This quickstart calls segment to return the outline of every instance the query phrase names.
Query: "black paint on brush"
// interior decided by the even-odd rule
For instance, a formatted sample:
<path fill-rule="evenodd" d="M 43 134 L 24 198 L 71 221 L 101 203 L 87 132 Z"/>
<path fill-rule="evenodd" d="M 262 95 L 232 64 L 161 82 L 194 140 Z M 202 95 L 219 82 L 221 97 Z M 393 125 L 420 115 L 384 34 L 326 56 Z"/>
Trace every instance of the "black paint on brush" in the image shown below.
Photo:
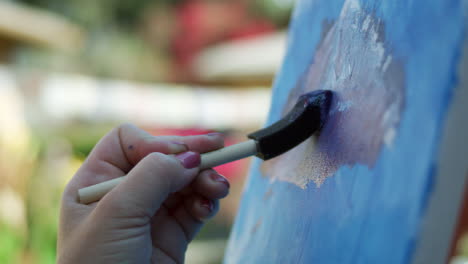
<path fill-rule="evenodd" d="M 268 127 L 252 133 L 247 136 L 256 141 L 258 152 L 256 156 L 264 160 L 271 159 L 293 148 L 305 140 L 322 127 L 327 117 L 333 95 L 331 91 L 327 90 L 318 90 L 303 95 L 299 97 L 298 101 L 292 110 L 282 119 Z"/>

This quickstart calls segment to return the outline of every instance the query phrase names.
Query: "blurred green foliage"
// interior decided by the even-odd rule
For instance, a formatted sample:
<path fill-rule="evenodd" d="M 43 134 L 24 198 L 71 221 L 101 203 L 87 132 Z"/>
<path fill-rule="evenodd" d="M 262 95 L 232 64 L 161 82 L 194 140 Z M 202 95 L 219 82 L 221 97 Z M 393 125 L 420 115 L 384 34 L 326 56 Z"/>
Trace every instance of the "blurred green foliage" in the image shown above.
<path fill-rule="evenodd" d="M 130 31 L 139 21 L 140 15 L 149 4 L 172 4 L 178 1 L 156 0 L 142 0 L 136 1 L 114 0 L 102 0 L 98 1 L 92 0 L 69 0 L 65 1 L 59 0 L 18 0 L 21 2 L 44 8 L 63 15 L 67 17 L 76 23 L 88 28 L 99 28 L 113 26 L 117 26 Z"/>
<path fill-rule="evenodd" d="M 66 139 L 72 146 L 72 154 L 79 158 L 83 159 L 88 156 L 91 151 L 95 145 L 101 138 L 118 124 L 103 124 L 95 125 L 84 123 L 79 124 L 74 124 L 70 126 L 67 126 L 60 130 L 55 136 Z"/>
<path fill-rule="evenodd" d="M 56 71 L 75 72 L 102 77 L 148 81 L 163 80 L 168 66 L 164 56 L 159 56 L 156 50 L 144 38 L 143 21 L 145 17 L 145 10 L 151 6 L 173 4 L 177 2 L 164 0 L 156 1 L 145 0 L 135 1 L 105 0 L 98 1 L 90 0 L 16 0 L 19 2 L 50 11 L 62 15 L 85 30 L 86 36 L 83 47 L 75 53 L 65 53 L 54 50 L 50 50 L 27 46 L 18 49 L 14 57 L 14 64 L 20 68 L 35 68 Z"/>
<path fill-rule="evenodd" d="M 63 15 L 75 22 L 90 29 L 93 28 L 106 28 L 112 26 L 118 27 L 123 30 L 133 30 L 141 21 L 142 15 L 147 8 L 151 6 L 176 6 L 185 0 L 140 0 L 136 1 L 114 0 L 102 0 L 98 1 L 92 0 L 69 0 L 65 1 L 59 0 L 18 0 L 18 1 L 46 9 Z M 267 16 L 272 21 L 281 26 L 286 25 L 289 18 L 289 15 L 295 0 L 254 0 L 248 2 L 258 14 Z M 235 0 L 210 0 L 213 1 L 237 1 Z"/>
<path fill-rule="evenodd" d="M 72 54 L 26 46 L 18 50 L 13 57 L 14 64 L 20 68 L 33 68 L 63 72 L 75 72 L 107 78 L 113 78 L 143 81 L 167 81 L 173 79 L 173 60 L 168 47 L 170 40 L 162 36 L 155 40 L 149 21 L 156 16 L 154 9 L 162 10 L 166 14 L 173 15 L 174 8 L 185 0 L 142 0 L 134 1 L 112 0 L 15 0 L 19 2 L 41 8 L 61 15 L 83 28 L 86 33 L 84 45 L 80 50 Z M 294 0 L 253 0 L 248 2 L 250 9 L 256 16 L 263 17 L 280 27 L 284 27 L 288 24 L 290 11 Z M 237 1 L 235 0 L 205 0 L 209 1 Z"/>
<path fill-rule="evenodd" d="M 18 263 L 21 254 L 24 246 L 25 240 L 21 233 L 13 228 L 3 223 L 0 223 L 0 263 Z"/>
<path fill-rule="evenodd" d="M 254 11 L 261 16 L 268 18 L 268 20 L 272 21 L 277 27 L 282 28 L 286 27 L 289 23 L 290 18 L 293 6 L 295 0 L 256 0 L 252 2 L 252 6 Z"/>
<path fill-rule="evenodd" d="M 154 47 L 144 40 L 141 28 L 145 14 L 149 7 L 160 6 L 173 7 L 183 0 L 144 0 L 134 1 L 112 0 L 15 0 L 22 3 L 45 9 L 62 15 L 85 29 L 87 33 L 87 39 L 82 50 L 75 54 L 66 54 L 51 50 L 39 49 L 35 47 L 22 47 L 14 56 L 16 66 L 83 73 L 105 77 L 139 80 L 161 80 L 166 68 L 165 51 L 155 51 Z M 16 190 L 25 206 L 26 226 L 23 231 L 0 222 L 0 263 L 40 263 L 47 264 L 55 262 L 57 229 L 59 216 L 60 197 L 65 183 L 79 164 L 90 152 L 98 140 L 116 124 L 93 124 L 72 120 L 69 126 L 49 128 L 41 127 L 42 131 L 30 131 L 34 138 L 28 147 L 29 151 L 38 149 L 38 155 L 32 155 L 33 161 L 25 159 L 23 166 L 31 166 L 31 173 L 26 176 L 27 181 L 25 193 L 20 187 Z M 280 25 L 285 24 L 284 8 L 272 5 L 270 0 L 254 0 L 252 7 L 259 14 L 270 17 Z M 221 222 L 211 222 L 200 233 L 199 239 L 225 239 L 229 233 L 229 226 Z M 70 147 L 69 152 L 50 154 L 63 142 Z"/>

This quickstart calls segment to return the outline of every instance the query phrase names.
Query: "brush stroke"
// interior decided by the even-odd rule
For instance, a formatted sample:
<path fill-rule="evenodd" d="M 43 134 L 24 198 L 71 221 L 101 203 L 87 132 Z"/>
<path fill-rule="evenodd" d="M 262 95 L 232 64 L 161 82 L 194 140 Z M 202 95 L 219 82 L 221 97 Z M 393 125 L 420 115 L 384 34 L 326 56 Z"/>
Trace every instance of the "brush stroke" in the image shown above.
<path fill-rule="evenodd" d="M 254 161 L 244 191 L 225 257 L 225 263 L 377 263 L 381 264 L 414 263 L 416 253 L 424 243 L 424 225 L 430 217 L 427 210 L 433 206 L 434 191 L 441 185 L 436 173 L 448 114 L 456 98 L 457 86 L 460 79 L 458 68 L 463 42 L 467 38 L 468 16 L 468 2 L 464 0 L 387 0 L 299 0 L 296 5 L 288 36 L 288 47 L 283 64 L 276 78 L 273 90 L 272 105 L 266 126 L 280 119 L 282 114 L 301 92 L 318 88 L 317 85 L 329 84 L 329 88 L 335 88 L 341 77 L 356 74 L 360 69 L 355 66 L 350 69 L 343 66 L 348 58 L 356 59 L 373 59 L 372 64 L 393 72 L 403 82 L 400 109 L 390 111 L 388 125 L 378 128 L 374 120 L 365 132 L 376 136 L 377 147 L 367 147 L 367 152 L 353 159 L 345 152 L 336 171 L 332 163 L 322 167 L 335 170 L 321 174 L 330 176 L 318 187 L 312 182 L 303 190 L 295 184 L 262 176 L 260 159 Z M 352 43 L 368 47 L 348 47 L 349 53 L 337 59 L 341 51 L 346 50 L 346 42 L 330 51 L 338 65 L 327 61 L 325 69 L 317 67 L 324 75 L 322 80 L 309 77 L 315 74 L 312 69 L 327 48 L 323 43 L 330 36 L 332 45 L 337 45 L 339 34 L 353 36 Z M 345 115 L 364 104 L 354 98 L 342 97 L 338 96 L 335 102 L 335 115 Z M 295 163 L 285 163 L 284 168 L 295 178 Z M 340 124 L 339 129 L 349 129 L 355 133 L 358 129 Z M 375 109 L 389 104 L 379 99 Z M 369 108 L 369 112 L 379 112 L 384 120 L 385 112 Z M 365 89 L 365 84 L 345 89 Z M 384 75 L 382 88 L 386 86 L 385 76 L 393 78 L 393 74 Z M 319 141 L 326 135 L 323 131 L 315 140 Z M 346 136 L 346 131 L 336 131 L 339 135 Z M 349 16 L 349 23 L 339 22 Z M 375 50 L 380 42 L 383 50 Z M 359 67 L 369 67 L 362 61 Z M 454 196 L 449 191 L 443 196 Z M 355 120 L 364 125 L 364 120 Z M 364 111 L 361 117 L 368 117 Z M 304 167 L 304 171 L 313 169 Z M 301 184 L 307 183 L 296 179 Z"/>
<path fill-rule="evenodd" d="M 324 35 L 315 54 L 314 61 L 296 86 L 291 92 L 282 114 L 289 112 L 300 95 L 314 90 L 327 89 L 335 92 L 334 100 L 326 123 L 318 137 L 313 137 L 287 153 L 264 163 L 262 170 L 263 174 L 275 180 L 291 182 L 304 189 L 311 180 L 319 187 L 326 178 L 334 174 L 339 167 L 346 165 L 351 167 L 358 163 L 372 168 L 383 146 L 391 146 L 398 130 L 398 126 L 404 105 L 404 72 L 401 64 L 394 59 L 385 42 L 385 24 L 372 14 L 366 14 L 357 1 L 347 1 L 337 21 L 324 25 Z"/>

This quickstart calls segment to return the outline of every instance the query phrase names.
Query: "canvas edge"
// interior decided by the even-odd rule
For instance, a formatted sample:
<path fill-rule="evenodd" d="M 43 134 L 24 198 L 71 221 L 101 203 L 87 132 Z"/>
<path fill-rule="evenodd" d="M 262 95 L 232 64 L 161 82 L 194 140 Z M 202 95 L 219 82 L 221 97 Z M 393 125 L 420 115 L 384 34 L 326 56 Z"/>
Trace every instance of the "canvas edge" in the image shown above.
<path fill-rule="evenodd" d="M 465 30 L 465 39 L 462 47 L 461 58 L 458 68 L 457 76 L 458 80 L 458 85 L 455 89 L 451 105 L 448 112 L 440 143 L 440 150 L 438 154 L 437 159 L 433 190 L 429 200 L 421 230 L 412 259 L 411 263 L 416 264 L 439 263 L 446 263 L 452 244 L 452 240 L 457 223 L 464 196 L 468 173 L 468 124 L 467 120 L 468 106 L 468 30 Z"/>

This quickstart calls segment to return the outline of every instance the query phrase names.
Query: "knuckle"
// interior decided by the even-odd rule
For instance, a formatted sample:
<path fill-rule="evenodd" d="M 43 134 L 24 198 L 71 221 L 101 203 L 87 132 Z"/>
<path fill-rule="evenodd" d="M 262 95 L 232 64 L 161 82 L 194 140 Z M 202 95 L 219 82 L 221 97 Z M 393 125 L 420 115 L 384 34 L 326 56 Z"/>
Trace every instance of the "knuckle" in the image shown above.
<path fill-rule="evenodd" d="M 130 128 L 134 128 L 137 127 L 133 124 L 128 122 L 123 122 L 125 123 L 120 123 L 122 124 L 118 125 L 117 129 L 120 130 L 125 130 Z"/>
<path fill-rule="evenodd" d="M 168 190 L 172 190 L 174 186 L 173 187 L 174 176 L 177 172 L 177 161 L 173 158 L 167 155 L 157 152 L 152 152 L 144 159 L 151 164 L 150 167 L 155 171 L 157 171 L 157 176 L 159 184 L 163 189 Z"/>
<path fill-rule="evenodd" d="M 159 169 L 167 171 L 169 169 L 176 166 L 177 165 L 176 160 L 172 157 L 168 155 L 158 152 L 152 152 L 145 157 L 145 160 L 147 160 L 147 162 L 150 162 L 152 166 L 156 167 Z"/>

